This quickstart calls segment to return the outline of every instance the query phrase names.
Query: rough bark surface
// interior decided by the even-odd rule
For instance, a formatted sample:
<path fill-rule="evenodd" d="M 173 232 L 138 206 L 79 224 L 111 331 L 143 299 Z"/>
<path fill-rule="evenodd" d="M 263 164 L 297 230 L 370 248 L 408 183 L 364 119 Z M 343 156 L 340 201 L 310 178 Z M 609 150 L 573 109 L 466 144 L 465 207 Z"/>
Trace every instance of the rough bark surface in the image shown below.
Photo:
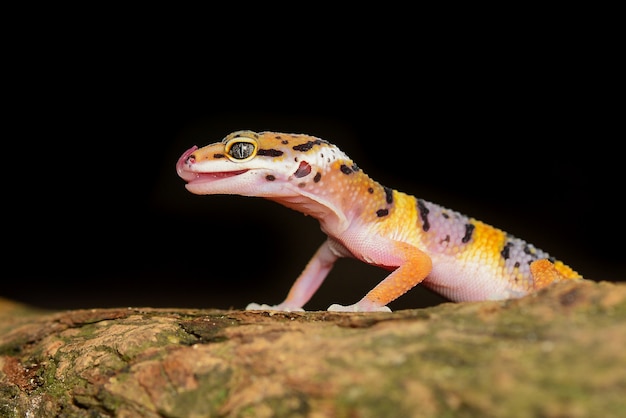
<path fill-rule="evenodd" d="M 474 303 L 447 303 L 431 308 L 372 314 L 315 312 L 293 313 L 137 308 L 101 309 L 47 312 L 0 299 L 0 417 L 371 417 L 512 416 L 573 417 L 624 417 L 626 408 L 626 284 L 583 281 L 557 284 L 535 295 L 518 300 Z"/>

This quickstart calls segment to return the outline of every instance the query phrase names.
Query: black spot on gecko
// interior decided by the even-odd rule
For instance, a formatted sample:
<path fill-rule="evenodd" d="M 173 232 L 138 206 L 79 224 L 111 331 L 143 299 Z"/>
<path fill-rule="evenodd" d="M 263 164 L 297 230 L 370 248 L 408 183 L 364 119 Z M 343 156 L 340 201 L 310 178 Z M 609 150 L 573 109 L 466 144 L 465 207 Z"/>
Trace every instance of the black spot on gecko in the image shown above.
<path fill-rule="evenodd" d="M 226 157 L 225 156 L 224 154 L 217 153 L 213 155 L 213 158 L 217 159 L 222 158 Z"/>
<path fill-rule="evenodd" d="M 276 179 L 274 175 L 268 175 L 265 177 L 267 181 L 274 181 Z"/>
<path fill-rule="evenodd" d="M 519 268 L 520 267 L 520 263 L 519 262 L 515 262 L 514 266 L 515 268 Z"/>
<path fill-rule="evenodd" d="M 440 239 L 440 244 L 445 243 L 443 242 L 449 243 L 450 241 L 450 236 L 448 233 L 445 238 L 441 240 Z"/>
<path fill-rule="evenodd" d="M 445 212 L 442 212 L 441 214 L 445 219 L 449 219 L 449 215 Z"/>
<path fill-rule="evenodd" d="M 374 193 L 374 189 L 371 187 L 369 187 L 368 190 L 369 193 L 372 194 Z"/>
<path fill-rule="evenodd" d="M 528 255 L 531 256 L 531 260 L 535 260 L 538 259 L 538 255 L 536 249 L 530 245 L 528 244 L 526 244 L 523 249 L 523 252 Z"/>
<path fill-rule="evenodd" d="M 426 206 L 424 201 L 420 199 L 417 199 L 417 205 L 420 216 L 422 220 L 423 225 L 422 227 L 425 232 L 427 232 L 430 228 L 430 226 L 428 218 L 429 210 Z"/>
<path fill-rule="evenodd" d="M 511 242 L 507 242 L 501 252 L 502 257 L 506 260 L 510 257 L 510 248 L 513 244 Z"/>
<path fill-rule="evenodd" d="M 321 178 L 321 173 L 319 172 L 317 172 L 313 179 L 315 183 L 319 182 Z"/>
<path fill-rule="evenodd" d="M 306 161 L 302 161 L 299 166 L 297 170 L 293 173 L 296 178 L 301 178 L 306 176 L 311 173 L 311 167 Z"/>
<path fill-rule="evenodd" d="M 356 172 L 360 170 L 358 166 L 355 164 L 353 164 L 351 168 L 352 168 L 352 170 Z"/>
<path fill-rule="evenodd" d="M 343 163 L 340 167 L 340 171 L 345 174 L 348 175 L 352 173 L 353 172 L 351 168 L 350 168 L 344 164 Z"/>
<path fill-rule="evenodd" d="M 316 145 L 320 145 L 323 141 L 319 139 L 313 141 L 309 141 L 305 143 L 293 146 L 292 148 L 297 151 L 306 152 L 313 148 L 312 147 Z"/>
<path fill-rule="evenodd" d="M 389 211 L 388 209 L 379 209 L 376 213 L 378 217 L 383 217 L 388 215 Z"/>
<path fill-rule="evenodd" d="M 279 150 L 273 149 L 260 149 L 257 151 L 257 155 L 263 156 L 267 156 L 276 157 L 281 156 L 284 152 Z"/>
<path fill-rule="evenodd" d="M 473 224 L 469 224 L 469 223 L 465 225 L 465 233 L 461 241 L 464 243 L 465 243 L 469 242 L 472 236 L 475 227 Z"/>
<path fill-rule="evenodd" d="M 389 205 L 390 204 L 393 202 L 393 191 L 391 188 L 384 186 L 383 186 L 386 197 L 386 201 Z"/>
<path fill-rule="evenodd" d="M 281 143 L 285 145 L 286 145 L 290 142 L 287 140 L 282 140 Z"/>

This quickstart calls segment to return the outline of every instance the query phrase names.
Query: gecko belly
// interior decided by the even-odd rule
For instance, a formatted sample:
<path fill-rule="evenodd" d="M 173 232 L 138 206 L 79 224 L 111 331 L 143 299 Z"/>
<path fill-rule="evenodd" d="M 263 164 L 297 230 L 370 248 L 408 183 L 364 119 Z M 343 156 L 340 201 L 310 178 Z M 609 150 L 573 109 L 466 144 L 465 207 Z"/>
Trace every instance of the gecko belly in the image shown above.
<path fill-rule="evenodd" d="M 460 263 L 447 260 L 437 260 L 430 275 L 423 282 L 424 286 L 456 302 L 466 301 L 499 300 L 521 297 L 527 293 L 521 286 L 514 286 L 508 281 L 499 277 L 498 273 L 492 267 L 483 263 L 474 263 L 470 262 Z"/>

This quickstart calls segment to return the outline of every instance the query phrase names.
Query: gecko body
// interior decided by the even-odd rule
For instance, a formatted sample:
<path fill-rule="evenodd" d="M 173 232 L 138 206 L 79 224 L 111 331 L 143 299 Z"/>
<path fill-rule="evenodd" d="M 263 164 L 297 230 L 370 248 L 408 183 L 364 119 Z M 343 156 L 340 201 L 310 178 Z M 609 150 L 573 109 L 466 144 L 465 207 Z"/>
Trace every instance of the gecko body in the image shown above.
<path fill-rule="evenodd" d="M 420 283 L 453 301 L 497 300 L 521 297 L 556 281 L 582 278 L 577 272 L 540 249 L 499 229 L 439 205 L 382 185 L 369 177 L 339 148 L 324 140 L 310 135 L 268 132 L 236 131 L 225 137 L 222 141 L 200 148 L 192 147 L 179 158 L 176 167 L 188 190 L 197 195 L 228 194 L 265 198 L 316 218 L 327 237 L 292 286 L 285 300 L 276 306 L 249 304 L 247 309 L 301 310 L 320 286 L 338 258 L 351 257 L 388 270 L 390 274 L 355 304 L 346 306 L 333 304 L 327 309 L 335 311 L 390 311 L 386 305 Z"/>

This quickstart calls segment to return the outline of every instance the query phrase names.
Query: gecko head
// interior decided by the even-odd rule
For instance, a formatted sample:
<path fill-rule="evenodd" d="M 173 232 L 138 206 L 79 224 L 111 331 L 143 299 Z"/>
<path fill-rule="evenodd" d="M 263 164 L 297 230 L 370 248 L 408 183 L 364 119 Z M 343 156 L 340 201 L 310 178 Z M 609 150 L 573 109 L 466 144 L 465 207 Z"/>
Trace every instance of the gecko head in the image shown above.
<path fill-rule="evenodd" d="M 238 131 L 232 133 L 219 142 L 200 148 L 194 146 L 181 155 L 176 165 L 178 175 L 187 182 L 186 187 L 190 192 L 197 194 L 238 194 L 246 196 L 265 196 L 290 193 L 279 180 L 283 178 L 282 174 L 297 170 L 297 165 L 294 161 L 284 143 L 265 133 L 260 134 L 250 131 Z"/>
<path fill-rule="evenodd" d="M 192 193 L 201 195 L 226 194 L 254 197 L 264 197 L 314 217 L 326 223 L 333 222 L 342 226 L 346 223 L 341 201 L 351 205 L 347 192 L 363 186 L 365 177 L 352 174 L 360 170 L 339 148 L 322 139 L 310 135 L 267 132 L 237 131 L 225 137 L 223 141 L 200 148 L 194 146 L 181 155 L 176 165 L 178 175 L 187 182 L 186 187 Z"/>

